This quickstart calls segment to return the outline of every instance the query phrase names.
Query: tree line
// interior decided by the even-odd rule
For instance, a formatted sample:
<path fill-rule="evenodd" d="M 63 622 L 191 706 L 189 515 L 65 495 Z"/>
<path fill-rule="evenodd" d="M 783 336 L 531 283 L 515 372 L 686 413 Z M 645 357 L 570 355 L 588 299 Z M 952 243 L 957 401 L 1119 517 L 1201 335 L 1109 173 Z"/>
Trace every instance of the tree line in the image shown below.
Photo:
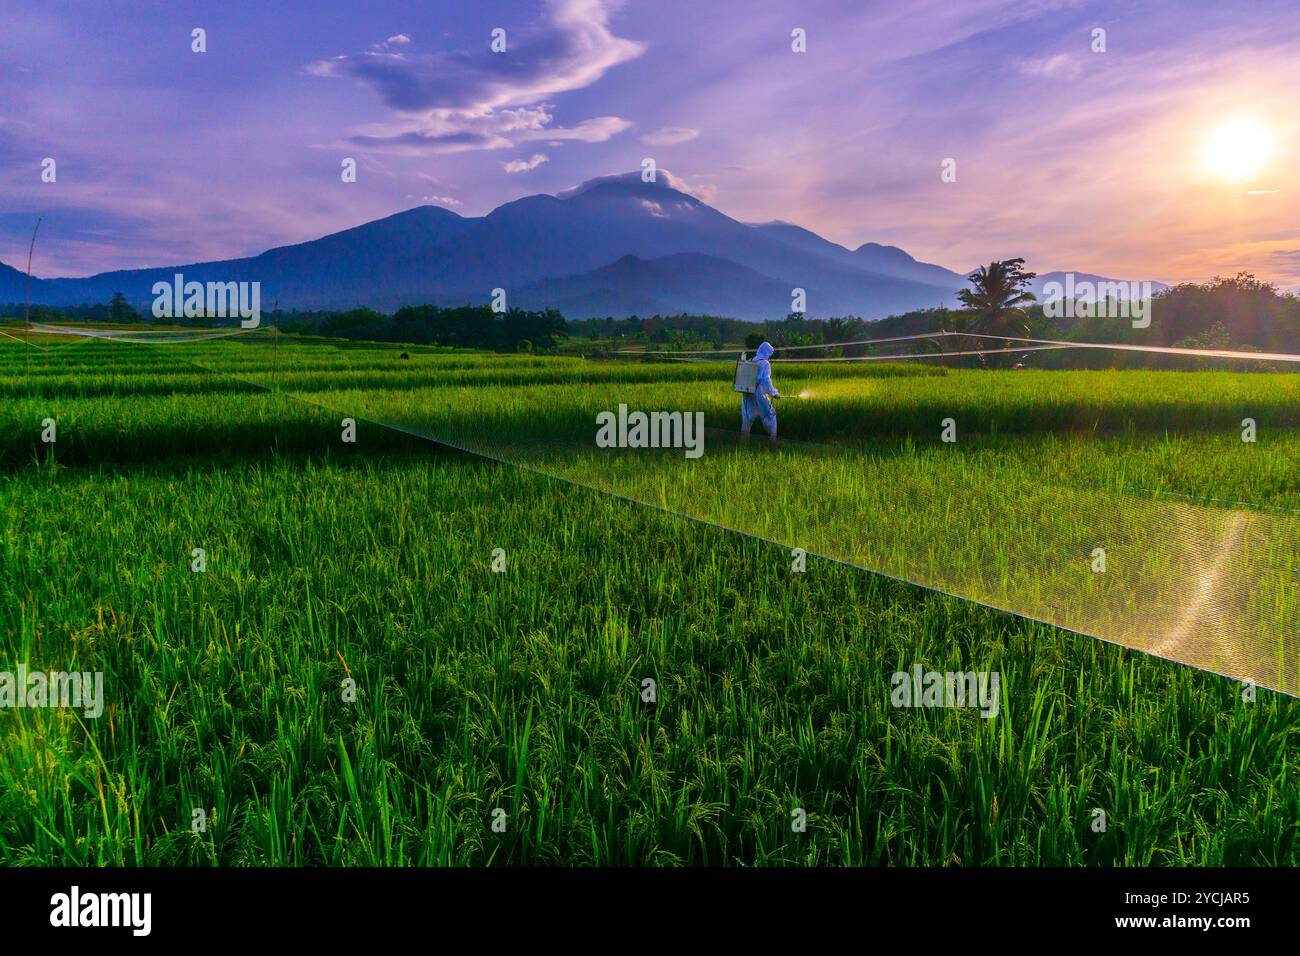
<path fill-rule="evenodd" d="M 571 321 L 554 309 L 495 312 L 488 306 L 407 306 L 390 315 L 366 308 L 339 311 L 279 310 L 263 314 L 263 324 L 277 326 L 281 331 L 372 341 L 436 345 L 511 352 L 568 349 L 598 356 L 626 348 L 677 351 L 739 347 L 753 349 L 765 339 L 778 346 L 827 345 L 819 356 L 858 356 L 997 349 L 993 354 L 937 359 L 951 365 L 1019 366 L 1049 368 L 1204 367 L 1207 361 L 1141 353 L 1082 350 L 1028 352 L 977 338 L 977 333 L 1069 341 L 1170 346 L 1183 348 L 1300 353 L 1300 297 L 1244 272 L 1203 283 L 1183 283 L 1153 296 L 1150 327 L 1136 329 L 1130 319 L 1102 317 L 1112 310 L 1093 308 L 1091 316 L 1068 319 L 1049 315 L 1028 291 L 1035 274 L 1025 271 L 1022 259 L 990 263 L 968 276 L 971 286 L 957 294 L 962 307 L 924 309 L 873 321 L 854 316 L 813 319 L 797 313 L 759 323 L 718 316 L 689 314 L 593 318 Z M 110 303 L 67 307 L 32 306 L 33 322 L 150 322 L 153 317 L 140 314 L 118 293 Z M 957 334 L 946 339 L 872 346 L 839 344 L 944 331 Z M 22 304 L 8 304 L 2 313 L 21 318 Z M 1265 369 L 1266 363 L 1241 361 L 1235 367 Z"/>

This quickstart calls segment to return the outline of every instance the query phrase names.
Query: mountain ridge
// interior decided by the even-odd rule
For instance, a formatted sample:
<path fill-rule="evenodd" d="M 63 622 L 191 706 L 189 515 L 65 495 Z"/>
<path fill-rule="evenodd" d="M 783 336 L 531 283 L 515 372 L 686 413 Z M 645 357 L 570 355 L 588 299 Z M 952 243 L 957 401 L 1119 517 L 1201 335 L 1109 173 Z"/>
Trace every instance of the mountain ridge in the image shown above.
<path fill-rule="evenodd" d="M 32 278 L 32 303 L 57 306 L 107 301 L 116 291 L 147 312 L 155 282 L 171 282 L 178 271 L 188 282 L 260 281 L 262 308 L 339 309 L 363 306 L 386 310 L 417 304 L 456 305 L 489 302 L 496 288 L 506 289 L 508 304 L 558 308 L 570 319 L 639 313 L 652 306 L 679 312 L 705 312 L 752 320 L 779 318 L 792 310 L 794 289 L 804 289 L 808 316 L 856 315 L 873 318 L 956 302 L 955 291 L 965 285 L 964 275 L 915 259 L 900 248 L 867 242 L 852 251 L 792 223 L 745 224 L 680 189 L 671 175 L 660 170 L 661 179 L 647 183 L 637 173 L 600 177 L 554 195 L 536 194 L 505 202 L 481 217 L 466 217 L 439 205 L 423 204 L 305 242 L 272 247 L 254 256 L 107 272 L 83 278 Z M 20 301 L 24 274 L 0 263 L 0 301 Z"/>

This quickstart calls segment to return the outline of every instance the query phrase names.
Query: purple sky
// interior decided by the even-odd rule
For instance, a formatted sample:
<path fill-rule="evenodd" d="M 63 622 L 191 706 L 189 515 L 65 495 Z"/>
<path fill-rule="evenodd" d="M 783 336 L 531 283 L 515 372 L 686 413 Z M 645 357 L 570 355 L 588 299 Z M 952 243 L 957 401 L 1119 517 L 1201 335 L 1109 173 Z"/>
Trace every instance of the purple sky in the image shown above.
<path fill-rule="evenodd" d="M 1034 270 L 1070 269 L 1177 282 L 1247 269 L 1288 287 L 1300 285 L 1300 201 L 1294 183 L 1300 120 L 1300 11 L 1294 0 L 1073 3 L 964 0 L 750 2 L 554 0 L 542 3 L 448 0 L 184 3 L 150 2 L 8 4 L 0 44 L 0 260 L 22 269 L 34 217 L 45 216 L 33 271 L 42 277 L 239 256 L 319 236 L 425 202 L 475 216 L 522 195 L 557 192 L 594 176 L 636 169 L 650 156 L 708 202 L 742 221 L 788 220 L 849 246 L 877 240 L 962 271 L 991 258 L 1025 255 Z M 1229 178 L 1206 163 L 1205 144 L 1232 123 L 1264 136 L 1267 148 L 1246 178 Z M 340 161 L 350 155 L 359 163 L 358 183 L 340 182 Z M 194 27 L 207 30 L 207 53 L 190 51 Z M 57 161 L 57 182 L 40 182 L 44 157 Z M 807 53 L 791 52 L 791 30 L 806 30 Z M 507 52 L 490 52 L 492 30 L 506 30 Z M 957 182 L 941 182 L 941 163 L 956 159 Z M 1095 28 L 1105 29 L 1106 52 L 1091 52 Z"/>

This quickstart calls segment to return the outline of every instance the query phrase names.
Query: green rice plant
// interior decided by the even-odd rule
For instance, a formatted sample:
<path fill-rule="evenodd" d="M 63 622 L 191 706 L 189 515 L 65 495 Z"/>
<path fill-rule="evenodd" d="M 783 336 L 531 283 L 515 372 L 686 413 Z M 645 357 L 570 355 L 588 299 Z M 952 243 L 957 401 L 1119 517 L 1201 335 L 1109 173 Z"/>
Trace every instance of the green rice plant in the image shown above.
<path fill-rule="evenodd" d="M 73 391 L 95 369 L 58 366 L 112 347 L 98 342 L 51 354 L 49 391 L 24 391 L 20 345 L 0 346 L 0 666 L 102 671 L 107 705 L 97 720 L 67 709 L 0 709 L 0 861 L 10 865 L 1296 865 L 1299 724 L 1291 699 L 1263 690 L 1249 703 L 1237 682 L 817 558 L 792 574 L 789 548 L 627 502 L 575 481 L 654 499 L 689 488 L 699 518 L 727 517 L 780 541 L 814 526 L 830 540 L 851 533 L 834 516 L 867 506 L 880 542 L 943 539 L 945 508 L 928 505 L 992 475 L 1067 521 L 1007 529 L 995 520 L 1015 503 L 978 495 L 969 549 L 1009 568 L 1033 547 L 1079 547 L 1089 529 L 1079 503 L 1118 489 L 1156 510 L 1176 491 L 1295 508 L 1295 437 L 1284 415 L 1295 376 L 1073 373 L 1038 381 L 1022 372 L 834 373 L 778 365 L 777 384 L 814 397 L 781 405 L 783 430 L 812 444 L 730 449 L 737 411 L 727 365 L 602 364 L 586 378 L 546 359 L 416 350 L 388 377 L 389 349 L 283 342 L 278 366 L 253 342 L 119 348 L 109 391 Z M 623 451 L 596 458 L 594 414 L 618 406 L 704 411 L 710 427 L 703 459 Z M 895 708 L 890 678 L 915 667 L 999 672 L 1002 700 L 996 717 L 965 708 Z M 469 457 L 376 424 L 384 420 L 511 450 L 552 475 Z M 727 497 L 754 462 L 801 478 L 762 487 L 774 508 Z M 1257 410 L 1261 441 L 1242 444 L 1217 399 Z M 963 427 L 956 449 L 938 442 L 935 416 L 950 403 Z M 1109 604 L 1131 599 L 1114 579 L 1088 579 Z M 343 416 L 358 418 L 358 442 L 340 441 Z M 39 440 L 44 417 L 59 421 L 52 448 Z M 207 571 L 192 572 L 192 548 L 205 548 Z M 791 830 L 793 809 L 807 812 L 807 831 Z M 656 681 L 656 704 L 641 699 L 644 679 Z M 1002 588 L 1003 576 L 988 569 L 978 583 Z M 505 549 L 506 571 L 491 570 L 496 547 Z M 1240 509 L 1199 503 L 1221 517 Z"/>

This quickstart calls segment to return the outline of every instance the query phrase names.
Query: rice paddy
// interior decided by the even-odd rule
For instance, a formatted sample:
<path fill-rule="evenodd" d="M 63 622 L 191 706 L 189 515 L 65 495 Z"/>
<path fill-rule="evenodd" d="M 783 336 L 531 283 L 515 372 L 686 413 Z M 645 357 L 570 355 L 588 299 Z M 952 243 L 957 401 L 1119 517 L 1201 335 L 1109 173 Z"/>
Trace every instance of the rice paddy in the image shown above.
<path fill-rule="evenodd" d="M 728 364 L 626 363 L 285 339 L 148 346 L 104 342 L 0 347 L 0 666 L 104 672 L 107 707 L 97 720 L 70 710 L 0 710 L 0 862 L 72 865 L 860 865 L 1296 864 L 1300 725 L 1290 697 L 859 570 L 854 563 L 1079 629 L 1132 625 L 1127 642 L 1171 656 L 1181 647 L 1210 647 L 1198 664 L 1230 675 L 1242 663 L 1197 635 L 1213 621 L 1253 628 L 1276 687 L 1295 682 L 1295 509 L 1300 508 L 1300 375 L 1239 373 L 978 371 L 912 367 L 774 366 L 781 404 L 782 445 L 738 444 Z M 705 413 L 706 455 L 594 449 L 595 414 L 619 406 Z M 971 709 L 892 707 L 890 675 L 924 669 L 999 673 L 1002 705 L 990 719 Z M 1238 583 L 1226 604 L 1185 586 L 1217 576 Z M 523 468 L 449 450 L 419 434 L 519 463 Z M 791 547 L 833 557 L 791 571 Z M 1112 560 L 1104 575 L 1088 566 L 1099 544 Z M 1241 441 L 1243 418 L 1258 423 L 1257 442 Z M 356 419 L 356 442 L 342 441 L 342 418 Z M 940 440 L 945 418 L 956 422 L 957 442 Z"/>

